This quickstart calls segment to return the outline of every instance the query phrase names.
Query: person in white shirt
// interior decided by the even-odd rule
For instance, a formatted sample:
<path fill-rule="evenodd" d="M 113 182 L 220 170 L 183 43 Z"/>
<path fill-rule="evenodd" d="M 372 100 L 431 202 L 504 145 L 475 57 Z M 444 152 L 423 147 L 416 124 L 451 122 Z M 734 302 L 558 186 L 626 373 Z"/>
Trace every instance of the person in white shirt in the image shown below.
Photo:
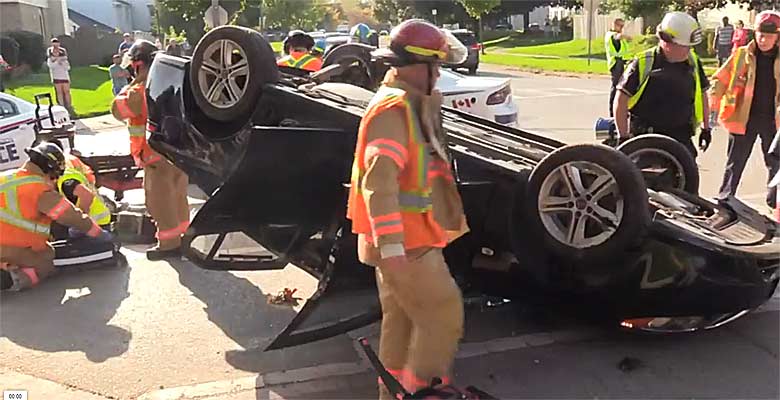
<path fill-rule="evenodd" d="M 47 64 L 55 91 L 57 103 L 64 106 L 72 115 L 73 111 L 70 90 L 70 79 L 69 74 L 70 66 L 66 49 L 60 46 L 60 41 L 56 37 L 51 39 L 52 46 L 47 49 Z"/>

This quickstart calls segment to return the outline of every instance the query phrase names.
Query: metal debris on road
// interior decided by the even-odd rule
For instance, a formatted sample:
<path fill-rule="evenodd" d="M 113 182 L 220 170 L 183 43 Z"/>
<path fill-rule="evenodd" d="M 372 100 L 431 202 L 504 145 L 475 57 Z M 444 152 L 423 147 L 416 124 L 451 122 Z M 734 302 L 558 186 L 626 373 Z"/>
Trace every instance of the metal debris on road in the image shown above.
<path fill-rule="evenodd" d="M 286 305 L 297 306 L 302 299 L 298 297 L 293 297 L 294 293 L 299 289 L 292 289 L 286 288 L 275 295 L 267 295 L 268 301 L 269 304 L 280 305 Z"/>

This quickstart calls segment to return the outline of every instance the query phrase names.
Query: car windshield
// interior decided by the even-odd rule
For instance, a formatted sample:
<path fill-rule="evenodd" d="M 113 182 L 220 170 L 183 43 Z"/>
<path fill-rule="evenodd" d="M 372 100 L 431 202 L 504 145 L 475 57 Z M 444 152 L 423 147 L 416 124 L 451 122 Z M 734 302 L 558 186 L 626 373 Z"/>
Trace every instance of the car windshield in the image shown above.
<path fill-rule="evenodd" d="M 459 33 L 453 32 L 453 35 L 461 41 L 464 45 L 469 46 L 476 44 L 477 42 L 475 35 L 471 33 Z"/>

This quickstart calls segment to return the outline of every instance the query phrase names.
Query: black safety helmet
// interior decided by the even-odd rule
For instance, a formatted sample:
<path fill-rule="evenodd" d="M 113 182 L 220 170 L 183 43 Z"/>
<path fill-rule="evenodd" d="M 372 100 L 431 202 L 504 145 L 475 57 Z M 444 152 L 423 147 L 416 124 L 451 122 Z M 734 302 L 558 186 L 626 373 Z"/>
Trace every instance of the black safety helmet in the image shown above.
<path fill-rule="evenodd" d="M 151 66 L 153 60 L 156 52 L 159 50 L 153 43 L 147 40 L 140 39 L 135 41 L 128 51 L 125 53 L 122 65 L 123 69 L 131 65 L 136 69 L 139 63 L 143 63 L 147 66 Z"/>
<path fill-rule="evenodd" d="M 66 167 L 65 156 L 62 150 L 56 144 L 49 142 L 43 142 L 31 148 L 26 148 L 25 151 L 28 155 L 32 163 L 41 168 L 42 172 L 55 179 L 61 177 Z"/>
<path fill-rule="evenodd" d="M 291 30 L 283 42 L 283 48 L 285 53 L 289 55 L 291 48 L 304 48 L 310 51 L 314 47 L 315 43 L 314 39 L 308 34 L 301 30 Z"/>

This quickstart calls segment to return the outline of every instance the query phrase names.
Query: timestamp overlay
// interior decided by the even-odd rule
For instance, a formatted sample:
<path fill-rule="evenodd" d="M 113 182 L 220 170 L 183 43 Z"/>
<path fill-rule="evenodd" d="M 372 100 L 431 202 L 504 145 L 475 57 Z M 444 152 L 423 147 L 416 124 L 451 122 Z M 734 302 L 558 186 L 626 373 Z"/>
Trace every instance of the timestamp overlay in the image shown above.
<path fill-rule="evenodd" d="M 3 395 L 2 400 L 28 400 L 28 394 L 27 390 L 3 390 Z"/>

